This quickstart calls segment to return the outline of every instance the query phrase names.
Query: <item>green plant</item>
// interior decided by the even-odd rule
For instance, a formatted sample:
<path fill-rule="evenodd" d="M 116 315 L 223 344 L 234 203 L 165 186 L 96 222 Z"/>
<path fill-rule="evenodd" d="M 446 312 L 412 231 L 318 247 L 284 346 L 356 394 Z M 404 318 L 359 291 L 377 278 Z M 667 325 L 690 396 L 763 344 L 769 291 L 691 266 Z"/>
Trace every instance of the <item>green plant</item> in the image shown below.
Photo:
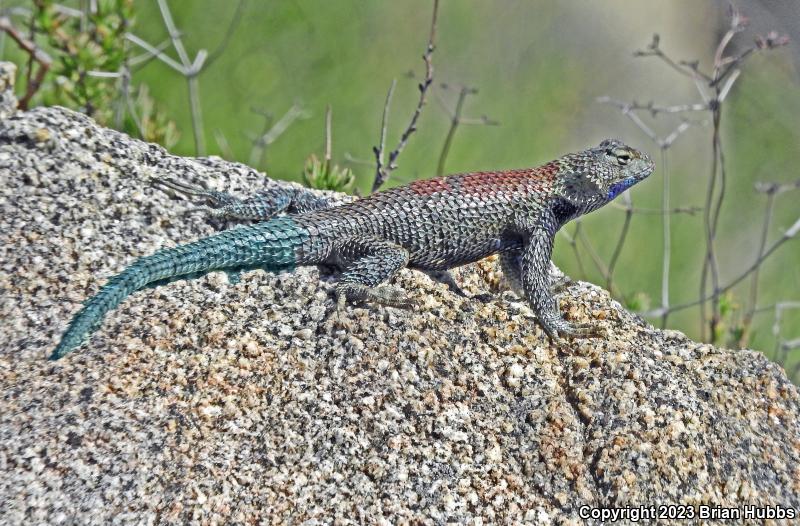
<path fill-rule="evenodd" d="M 45 105 L 60 105 L 86 113 L 104 126 L 112 126 L 135 136 L 170 147 L 177 143 L 178 133 L 174 123 L 158 108 L 145 86 L 133 86 L 131 82 L 131 68 L 133 64 L 147 61 L 141 57 L 133 57 L 130 42 L 134 13 L 132 0 L 99 0 L 92 2 L 82 2 L 79 10 L 50 0 L 33 0 L 31 9 L 20 9 L 12 15 L 0 17 L 0 30 L 10 36 L 20 50 L 28 55 L 28 60 L 19 60 L 25 91 L 19 100 L 20 108 L 27 109 L 32 102 Z"/>
<path fill-rule="evenodd" d="M 180 134 L 174 122 L 167 117 L 165 113 L 159 110 L 146 85 L 141 84 L 135 90 L 135 95 L 131 112 L 127 113 L 121 130 L 131 135 L 137 135 L 146 141 L 160 144 L 170 150 L 178 141 Z"/>
<path fill-rule="evenodd" d="M 109 124 L 113 115 L 113 102 L 119 94 L 118 84 L 92 72 L 118 72 L 123 68 L 128 52 L 125 35 L 133 21 L 133 0 L 99 0 L 96 4 L 96 9 L 87 9 L 78 16 L 59 10 L 54 0 L 35 0 L 32 16 L 33 32 L 43 36 L 54 57 L 50 71 L 51 81 L 43 94 L 44 102 L 49 105 L 58 104 L 77 109 L 87 114 L 103 124 Z"/>
<path fill-rule="evenodd" d="M 306 186 L 317 189 L 348 192 L 352 189 L 355 179 L 353 172 L 350 168 L 341 168 L 337 165 L 332 164 L 329 158 L 321 160 L 314 154 L 311 154 L 305 163 L 303 171 L 303 182 Z"/>
<path fill-rule="evenodd" d="M 313 153 L 309 156 L 305 163 L 302 176 L 304 185 L 316 189 L 346 192 L 351 191 L 355 180 L 354 174 L 350 168 L 341 168 L 337 165 L 333 164 L 331 160 L 332 154 L 331 110 L 329 105 L 326 110 L 325 129 L 325 155 L 322 161 Z"/>

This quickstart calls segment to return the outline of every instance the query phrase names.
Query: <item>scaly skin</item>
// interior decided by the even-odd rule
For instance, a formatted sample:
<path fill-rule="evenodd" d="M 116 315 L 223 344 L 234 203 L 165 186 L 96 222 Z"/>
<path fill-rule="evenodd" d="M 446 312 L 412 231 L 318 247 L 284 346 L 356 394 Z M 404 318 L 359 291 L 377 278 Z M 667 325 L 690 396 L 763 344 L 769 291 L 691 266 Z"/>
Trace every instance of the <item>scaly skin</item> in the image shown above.
<path fill-rule="evenodd" d="M 78 346 L 100 323 L 105 314 L 136 290 L 176 279 L 183 279 L 218 270 L 235 271 L 260 267 L 269 271 L 289 271 L 300 265 L 337 264 L 344 269 L 337 285 L 339 302 L 366 300 L 399 307 L 409 303 L 398 290 L 380 285 L 405 267 L 421 270 L 455 286 L 443 271 L 499 253 L 502 267 L 514 289 L 529 302 L 545 332 L 553 339 L 593 335 L 590 326 L 573 326 L 562 318 L 549 286 L 548 269 L 555 233 L 568 221 L 605 205 L 626 189 L 650 175 L 655 166 L 646 154 L 614 140 L 606 140 L 596 147 L 568 155 L 533 169 L 470 173 L 417 181 L 408 185 L 379 192 L 355 202 L 331 208 L 324 202 L 292 189 L 264 193 L 242 200 L 224 193 L 204 190 L 171 180 L 160 180 L 157 184 L 185 194 L 202 197 L 223 216 L 264 221 L 250 226 L 234 228 L 195 242 L 162 250 L 140 259 L 109 281 L 75 316 L 51 358 L 59 358 Z M 299 214 L 270 219 L 278 212 L 296 210 Z"/>

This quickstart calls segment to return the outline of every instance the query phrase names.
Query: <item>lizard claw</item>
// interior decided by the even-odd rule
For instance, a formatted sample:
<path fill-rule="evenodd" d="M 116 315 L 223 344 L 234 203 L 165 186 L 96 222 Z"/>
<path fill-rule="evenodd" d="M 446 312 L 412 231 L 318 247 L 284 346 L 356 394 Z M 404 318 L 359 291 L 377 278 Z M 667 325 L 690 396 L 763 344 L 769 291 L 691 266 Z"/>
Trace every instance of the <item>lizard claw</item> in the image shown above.
<path fill-rule="evenodd" d="M 342 315 L 343 310 L 346 308 L 344 298 L 342 295 L 334 299 L 330 299 L 325 302 L 325 313 L 323 319 L 325 324 L 332 323 L 335 328 L 348 330 L 351 328 Z"/>

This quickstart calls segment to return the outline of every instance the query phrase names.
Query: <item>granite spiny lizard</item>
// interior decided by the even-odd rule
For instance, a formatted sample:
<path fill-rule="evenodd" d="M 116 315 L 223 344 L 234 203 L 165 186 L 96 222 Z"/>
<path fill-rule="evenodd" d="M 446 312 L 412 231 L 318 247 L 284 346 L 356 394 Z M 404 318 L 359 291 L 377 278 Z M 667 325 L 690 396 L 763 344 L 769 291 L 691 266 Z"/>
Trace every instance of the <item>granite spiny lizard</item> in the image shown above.
<path fill-rule="evenodd" d="M 260 268 L 271 271 L 290 271 L 298 266 L 332 263 L 344 268 L 336 288 L 340 307 L 344 302 L 365 300 L 393 306 L 407 306 L 407 299 L 396 289 L 382 284 L 406 266 L 441 276 L 443 271 L 499 253 L 502 270 L 515 291 L 528 300 L 546 334 L 554 339 L 594 334 L 590 325 L 572 325 L 562 318 L 549 286 L 548 268 L 555 235 L 559 228 L 574 218 L 597 209 L 652 173 L 655 165 L 647 155 L 616 140 L 606 140 L 593 148 L 570 154 L 536 168 L 491 172 L 478 172 L 422 180 L 376 193 L 348 204 L 332 207 L 299 191 L 283 190 L 242 200 L 224 193 L 201 190 L 169 179 L 160 184 L 187 194 L 203 196 L 223 216 L 263 221 L 249 226 L 233 228 L 194 242 L 163 250 L 139 259 L 111 280 L 79 310 L 50 358 L 58 359 L 76 347 L 99 325 L 105 315 L 130 294 L 142 288 L 219 270 L 233 271 Z M 272 218 L 281 211 L 300 213 Z"/>

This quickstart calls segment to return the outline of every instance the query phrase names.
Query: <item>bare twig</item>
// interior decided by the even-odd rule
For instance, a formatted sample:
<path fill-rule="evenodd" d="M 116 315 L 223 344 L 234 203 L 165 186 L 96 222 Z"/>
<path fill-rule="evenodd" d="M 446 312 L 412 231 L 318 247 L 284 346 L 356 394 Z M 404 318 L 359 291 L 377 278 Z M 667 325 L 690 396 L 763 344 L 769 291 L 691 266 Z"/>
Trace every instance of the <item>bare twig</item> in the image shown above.
<path fill-rule="evenodd" d="M 711 107 L 713 127 L 712 144 L 712 165 L 706 199 L 706 208 L 704 212 L 704 225 L 706 233 L 706 256 L 702 267 L 700 296 L 705 295 L 707 275 L 710 271 L 712 285 L 710 329 L 710 339 L 714 343 L 720 319 L 719 286 L 719 269 L 714 244 L 726 188 L 727 180 L 725 154 L 721 139 L 720 125 L 722 104 L 740 74 L 738 67 L 744 59 L 754 51 L 761 49 L 770 49 L 787 43 L 788 39 L 772 33 L 767 41 L 757 39 L 757 44 L 734 57 L 724 57 L 725 50 L 735 35 L 744 30 L 748 21 L 730 4 L 731 22 L 729 29 L 722 38 L 715 53 L 712 79 L 708 85 L 715 91 Z M 705 334 L 705 304 L 701 304 L 700 312 L 702 333 Z M 716 179 L 719 179 L 719 191 L 715 194 Z"/>
<path fill-rule="evenodd" d="M 626 206 L 625 217 L 618 241 L 615 248 L 608 265 L 608 272 L 606 278 L 606 287 L 609 291 L 613 289 L 613 276 L 615 268 L 628 234 L 631 221 L 633 214 L 632 202 L 629 191 L 625 191 L 623 195 L 624 206 Z"/>
<path fill-rule="evenodd" d="M 760 268 L 754 271 L 751 278 L 749 305 L 748 309 L 744 315 L 742 323 L 743 330 L 739 345 L 743 346 L 746 335 L 750 327 L 757 308 L 759 276 Z M 759 244 L 758 253 L 759 257 L 763 254 L 766 244 L 773 213 L 775 197 L 776 193 L 772 192 L 767 194 L 767 201 Z"/>
<path fill-rule="evenodd" d="M 437 101 L 442 108 L 448 115 L 450 119 L 450 125 L 444 141 L 437 165 L 436 175 L 440 176 L 444 174 L 446 162 L 457 128 L 462 125 L 478 125 L 495 126 L 500 124 L 484 115 L 478 118 L 470 118 L 462 116 L 463 108 L 467 96 L 477 94 L 478 92 L 477 88 L 462 85 L 459 89 L 457 100 L 454 109 L 450 110 L 447 105 L 438 92 L 434 91 Z M 441 84 L 442 89 L 448 89 L 450 86 L 446 84 Z"/>
<path fill-rule="evenodd" d="M 250 166 L 256 167 L 261 166 L 266 148 L 270 145 L 288 129 L 296 120 L 308 118 L 311 115 L 298 104 L 293 104 L 281 118 L 271 126 L 271 119 L 269 115 L 265 114 L 266 119 L 265 124 L 265 130 L 259 137 L 254 140 L 249 160 Z"/>
<path fill-rule="evenodd" d="M 665 214 L 662 223 L 662 268 L 661 291 L 661 302 L 663 308 L 669 305 L 669 291 L 671 256 L 671 218 L 669 214 Z M 669 167 L 668 163 L 667 148 L 661 148 L 661 159 L 663 179 L 662 198 L 662 209 L 669 210 L 670 202 Z M 661 327 L 665 329 L 669 313 L 665 313 L 661 318 Z"/>
<path fill-rule="evenodd" d="M 636 214 L 664 215 L 665 214 L 684 214 L 693 215 L 703 210 L 702 207 L 693 206 L 681 207 L 674 207 L 669 209 L 655 208 L 645 208 L 632 206 L 631 210 Z M 613 208 L 624 211 L 629 210 L 627 206 L 614 202 L 609 205 Z"/>
<path fill-rule="evenodd" d="M 182 41 L 182 36 L 175 24 L 166 0 L 157 0 L 161 15 L 169 36 L 170 41 L 178 56 L 179 61 L 175 61 L 165 53 L 163 49 L 153 46 L 130 32 L 125 35 L 127 39 L 143 49 L 149 54 L 142 57 L 136 57 L 136 64 L 155 57 L 186 78 L 189 97 L 191 118 L 196 151 L 197 155 L 204 155 L 206 150 L 200 98 L 198 76 L 206 65 L 210 54 L 204 49 L 199 49 L 194 59 L 190 59 Z M 241 1 L 222 42 L 215 52 L 219 52 L 227 46 L 230 36 L 240 19 L 242 6 Z M 218 54 L 212 58 L 217 59 Z"/>
<path fill-rule="evenodd" d="M 416 130 L 416 125 L 426 100 L 428 90 L 433 80 L 433 70 L 432 55 L 435 48 L 435 42 L 439 0 L 434 0 L 430 32 L 427 46 L 423 57 L 426 72 L 425 77 L 418 87 L 420 94 L 416 108 L 406 129 L 402 134 L 399 142 L 395 149 L 390 152 L 388 161 L 385 165 L 380 161 L 383 157 L 383 147 L 385 139 L 381 141 L 383 146 L 374 148 L 376 160 L 376 171 L 372 189 L 373 193 L 382 186 L 397 167 L 397 158 L 406 146 L 409 138 Z M 388 105 L 384 112 L 388 111 Z M 386 133 L 382 130 L 382 136 Z M 386 119 L 384 114 L 384 124 Z"/>
<path fill-rule="evenodd" d="M 707 111 L 709 108 L 707 104 L 701 103 L 686 104 L 666 106 L 658 105 L 651 101 L 645 104 L 639 103 L 635 101 L 631 102 L 626 102 L 607 96 L 603 96 L 596 99 L 598 103 L 610 104 L 619 108 L 624 112 L 635 111 L 644 111 L 651 114 L 652 117 L 656 117 L 659 113 L 673 114 L 691 112 Z"/>
<path fill-rule="evenodd" d="M 156 0 L 164 23 L 167 29 L 168 34 L 177 53 L 184 67 L 191 62 L 181 40 L 181 35 L 174 22 L 166 0 Z"/>
<path fill-rule="evenodd" d="M 125 36 L 128 40 L 145 50 L 147 59 L 153 57 L 157 58 L 174 70 L 184 75 L 184 70 L 183 66 L 164 53 L 165 45 L 163 44 L 158 47 L 153 46 L 144 40 L 132 33 L 128 32 Z"/>
<path fill-rule="evenodd" d="M 699 300 L 691 305 L 700 305 L 702 337 L 706 339 L 706 330 L 710 331 L 709 337 L 712 342 L 716 339 L 721 319 L 720 297 L 732 285 L 720 286 L 720 270 L 715 247 L 717 231 L 726 194 L 727 174 L 724 149 L 721 138 L 721 122 L 722 106 L 741 73 L 741 64 L 756 51 L 775 48 L 788 43 L 788 38 L 771 31 L 766 37 L 756 37 L 755 44 L 732 56 L 726 56 L 726 51 L 735 36 L 746 28 L 748 20 L 730 4 L 730 25 L 716 46 L 711 74 L 700 70 L 698 61 L 676 61 L 661 50 L 659 36 L 655 35 L 646 50 L 634 52 L 635 56 L 656 57 L 673 69 L 692 80 L 703 102 L 666 106 L 658 105 L 652 102 L 645 104 L 625 102 L 603 96 L 597 101 L 616 106 L 646 135 L 662 149 L 662 163 L 666 166 L 666 151 L 679 136 L 694 124 L 684 119 L 668 136 L 661 138 L 639 116 L 636 112 L 648 112 L 652 118 L 662 114 L 680 115 L 689 112 L 710 112 L 712 127 L 712 159 L 703 211 L 703 221 L 706 247 L 701 272 Z M 668 290 L 669 270 L 669 226 L 670 218 L 668 214 L 664 216 L 664 260 L 662 268 L 662 306 L 656 311 L 662 315 L 662 324 L 666 323 L 666 317 L 672 310 L 669 304 Z M 757 285 L 752 285 L 750 310 L 744 320 L 749 324 L 757 302 Z M 668 211 L 668 198 L 667 171 L 665 173 L 664 202 L 662 208 Z M 706 302 L 710 302 L 710 318 L 706 309 Z M 761 249 L 766 255 L 771 249 L 764 251 L 763 242 Z"/>
<path fill-rule="evenodd" d="M 215 140 L 222 154 L 222 157 L 227 160 L 235 160 L 236 158 L 231 147 L 230 146 L 228 141 L 221 129 L 215 129 L 214 134 Z"/>
<path fill-rule="evenodd" d="M 189 95 L 190 107 L 190 111 L 192 119 L 192 126 L 195 143 L 195 148 L 198 155 L 205 155 L 206 152 L 204 128 L 202 118 L 202 110 L 200 101 L 199 86 L 197 76 L 193 75 L 187 77 L 187 86 Z"/>
<path fill-rule="evenodd" d="M 129 61 L 130 51 L 130 43 L 125 39 L 122 44 L 124 51 L 123 60 L 119 70 L 120 74 L 118 82 L 118 96 L 115 104 L 114 119 L 116 129 L 122 129 L 124 117 L 126 112 L 126 108 L 131 99 L 131 91 L 132 81 Z"/>
<path fill-rule="evenodd" d="M 208 54 L 208 57 L 205 62 L 205 67 L 207 68 L 219 58 L 224 52 L 229 44 L 230 40 L 241 21 L 243 11 L 246 4 L 246 0 L 239 0 L 235 11 L 222 40 L 216 48 Z"/>
<path fill-rule="evenodd" d="M 476 93 L 476 89 L 463 86 L 459 92 L 455 108 L 452 114 L 449 128 L 442 147 L 437 165 L 436 175 L 439 176 L 443 175 L 446 161 L 456 130 L 459 126 L 464 103 L 468 95 Z"/>
<path fill-rule="evenodd" d="M 789 310 L 800 309 L 800 301 L 787 301 L 783 302 L 779 302 L 774 305 L 774 320 L 772 328 L 772 333 L 775 340 L 776 361 L 785 367 L 788 354 L 789 348 L 783 346 L 781 334 L 781 326 L 784 311 Z"/>
<path fill-rule="evenodd" d="M 641 50 L 633 52 L 635 57 L 641 57 L 654 56 L 660 59 L 664 62 L 671 68 L 679 73 L 696 81 L 703 81 L 710 82 L 712 78 L 699 70 L 697 62 L 676 61 L 664 53 L 660 48 L 660 36 L 654 33 L 651 43 L 646 50 Z"/>
<path fill-rule="evenodd" d="M 580 240 L 595 266 L 605 280 L 608 280 L 609 274 L 608 268 L 602 260 L 602 259 L 596 251 L 588 238 L 582 229 L 576 229 L 576 237 Z"/>
<path fill-rule="evenodd" d="M 797 339 L 786 341 L 781 344 L 781 348 L 785 350 L 786 351 L 792 350 L 798 348 L 800 348 L 800 338 L 797 338 Z M 800 367 L 796 366 L 796 370 L 800 370 Z"/>
<path fill-rule="evenodd" d="M 386 172 L 386 167 L 384 163 L 384 155 L 388 125 L 388 119 L 390 110 L 391 102 L 397 81 L 393 79 L 386 97 L 382 115 L 379 147 L 373 147 L 373 151 L 376 161 L 376 182 L 377 180 L 377 175 Z"/>
<path fill-rule="evenodd" d="M 755 184 L 755 190 L 760 193 L 764 193 L 778 195 L 788 191 L 800 189 L 800 179 L 789 183 L 759 182 Z"/>
<path fill-rule="evenodd" d="M 706 246 L 701 273 L 699 297 L 703 297 L 706 293 L 708 275 L 710 270 L 713 294 L 709 297 L 712 303 L 710 326 L 710 341 L 715 342 L 717 333 L 716 329 L 720 319 L 719 306 L 719 298 L 717 292 L 719 288 L 719 269 L 715 250 L 716 222 L 713 218 L 718 217 L 718 209 L 712 209 L 716 188 L 717 179 L 721 176 L 719 168 L 721 156 L 720 125 L 721 112 L 718 105 L 713 111 L 713 118 L 714 128 L 712 139 L 712 163 L 710 171 L 703 218 Z M 705 302 L 700 307 L 701 338 L 705 340 L 707 316 Z M 720 194 L 724 196 L 724 179 L 722 179 Z M 718 199 L 717 204 L 722 204 Z"/>
<path fill-rule="evenodd" d="M 325 126 L 325 132 L 324 137 L 325 141 L 324 154 L 326 162 L 330 162 L 332 157 L 332 112 L 330 104 L 326 105 Z"/>
<path fill-rule="evenodd" d="M 786 242 L 794 238 L 800 229 L 800 218 L 798 218 L 792 226 L 777 240 L 767 249 L 744 271 L 726 285 L 719 288 L 716 292 L 717 296 L 723 294 L 731 289 L 751 274 L 756 271 L 761 264 Z M 703 296 L 697 300 L 677 305 L 670 306 L 668 310 L 670 313 L 703 304 L 711 299 L 711 295 L 707 296 Z M 660 308 L 643 314 L 649 316 L 661 316 L 664 312 L 664 308 Z"/>
<path fill-rule="evenodd" d="M 48 54 L 41 49 L 31 40 L 22 35 L 12 23 L 8 17 L 0 16 L 0 30 L 9 35 L 17 44 L 22 49 L 28 54 L 29 58 L 28 80 L 25 93 L 22 98 L 18 101 L 19 108 L 23 110 L 27 109 L 31 99 L 40 88 L 46 74 L 52 64 L 52 60 Z M 32 63 L 35 61 L 39 66 L 35 78 L 32 75 Z"/>
<path fill-rule="evenodd" d="M 565 229 L 558 230 L 560 234 L 567 239 L 567 241 L 571 247 L 578 265 L 581 279 L 586 279 L 586 273 L 580 253 L 577 246 L 577 238 L 582 224 L 579 218 L 572 222 L 576 225 L 571 236 Z"/>
<path fill-rule="evenodd" d="M 343 156 L 343 161 L 355 165 L 365 165 L 373 166 L 374 162 L 371 160 L 354 157 L 353 155 L 346 151 Z"/>
<path fill-rule="evenodd" d="M 683 119 L 674 130 L 666 136 L 662 138 L 637 115 L 636 111 L 646 111 L 654 117 L 661 113 L 679 113 L 689 111 L 700 111 L 709 109 L 702 104 L 669 107 L 663 106 L 659 107 L 650 103 L 646 105 L 642 105 L 635 102 L 629 103 L 606 96 L 596 98 L 596 102 L 612 105 L 616 107 L 638 127 L 648 138 L 662 149 L 669 148 L 677 139 L 681 135 L 690 128 L 694 124 L 704 124 Z M 673 111 L 670 111 L 674 108 L 680 108 Z"/>
<path fill-rule="evenodd" d="M 171 41 L 167 39 L 163 41 L 157 46 L 152 46 L 145 41 L 131 33 L 126 33 L 125 38 L 133 43 L 133 39 L 137 39 L 140 43 L 136 44 L 146 49 L 143 53 L 132 57 L 128 61 L 131 68 L 136 69 L 145 65 L 153 59 L 160 56 L 164 56 L 163 51 L 171 46 Z M 147 50 L 148 49 L 152 49 L 155 53 Z"/>

